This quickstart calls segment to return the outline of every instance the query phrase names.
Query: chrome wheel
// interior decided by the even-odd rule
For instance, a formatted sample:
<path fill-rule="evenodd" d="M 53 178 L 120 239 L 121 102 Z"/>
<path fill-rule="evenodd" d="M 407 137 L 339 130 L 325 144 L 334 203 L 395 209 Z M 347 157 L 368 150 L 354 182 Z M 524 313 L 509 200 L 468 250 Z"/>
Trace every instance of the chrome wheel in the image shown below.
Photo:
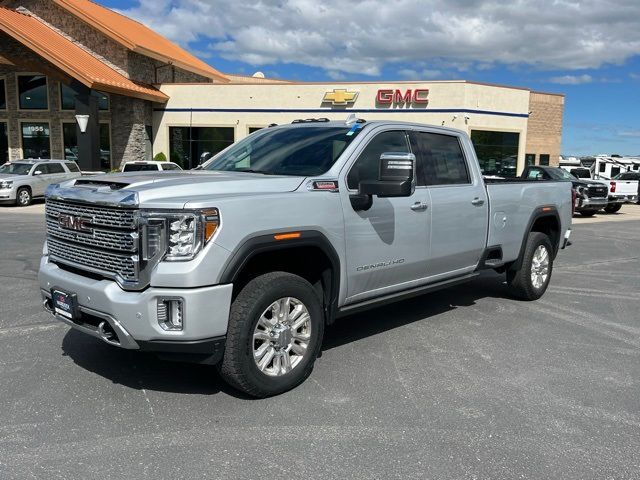
<path fill-rule="evenodd" d="M 531 281 L 534 288 L 538 289 L 542 287 L 548 279 L 549 273 L 549 252 L 545 245 L 539 245 L 536 249 L 532 257 L 531 274 Z"/>
<path fill-rule="evenodd" d="M 298 366 L 306 355 L 311 337 L 311 318 L 307 307 L 298 299 L 291 297 L 286 297 L 275 301 L 262 313 L 258 321 L 253 334 L 253 356 L 258 369 L 269 376 L 280 376 L 286 374 Z"/>
<path fill-rule="evenodd" d="M 20 204 L 24 206 L 29 204 L 30 200 L 30 195 L 28 191 L 26 190 L 21 190 L 18 195 L 18 200 Z"/>

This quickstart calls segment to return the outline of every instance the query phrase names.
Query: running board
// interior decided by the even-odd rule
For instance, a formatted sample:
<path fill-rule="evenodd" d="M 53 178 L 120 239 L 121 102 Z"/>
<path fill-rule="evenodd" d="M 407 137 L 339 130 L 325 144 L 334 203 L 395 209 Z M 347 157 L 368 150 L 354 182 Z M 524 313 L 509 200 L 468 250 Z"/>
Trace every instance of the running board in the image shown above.
<path fill-rule="evenodd" d="M 407 299 L 467 282 L 478 276 L 480 273 L 474 272 L 472 273 L 434 283 L 396 292 L 372 299 L 366 300 L 352 304 L 347 305 L 340 308 L 336 316 L 338 318 L 361 311 L 377 307 L 382 305 Z"/>

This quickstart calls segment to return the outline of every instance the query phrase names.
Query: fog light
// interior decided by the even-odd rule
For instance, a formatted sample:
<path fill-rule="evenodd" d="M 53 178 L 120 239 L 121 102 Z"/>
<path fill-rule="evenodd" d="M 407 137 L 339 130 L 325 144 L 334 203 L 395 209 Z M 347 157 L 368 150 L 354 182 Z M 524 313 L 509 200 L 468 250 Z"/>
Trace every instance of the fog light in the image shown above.
<path fill-rule="evenodd" d="M 184 312 L 183 303 L 183 299 L 158 299 L 157 308 L 157 314 L 158 322 L 162 329 L 169 331 L 179 331 L 183 330 Z"/>

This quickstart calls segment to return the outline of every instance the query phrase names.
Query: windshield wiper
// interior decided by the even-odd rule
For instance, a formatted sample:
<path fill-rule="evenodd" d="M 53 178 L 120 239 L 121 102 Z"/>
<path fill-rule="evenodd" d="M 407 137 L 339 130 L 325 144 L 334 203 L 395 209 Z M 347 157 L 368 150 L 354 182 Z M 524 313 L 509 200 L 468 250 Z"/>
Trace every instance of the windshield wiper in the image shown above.
<path fill-rule="evenodd" d="M 240 169 L 230 170 L 233 172 L 253 173 L 256 173 L 266 175 L 275 175 L 275 173 L 267 171 L 252 169 L 246 169 L 242 168 L 244 169 Z"/>

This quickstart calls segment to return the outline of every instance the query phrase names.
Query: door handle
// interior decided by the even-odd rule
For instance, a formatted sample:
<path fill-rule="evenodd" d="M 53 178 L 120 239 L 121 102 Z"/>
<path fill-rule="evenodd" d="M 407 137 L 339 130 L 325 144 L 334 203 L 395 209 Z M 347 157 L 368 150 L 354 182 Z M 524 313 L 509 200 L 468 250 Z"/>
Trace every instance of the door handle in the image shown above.
<path fill-rule="evenodd" d="M 481 206 L 484 204 L 484 200 L 477 197 L 471 201 L 471 203 L 472 205 L 477 206 Z"/>
<path fill-rule="evenodd" d="M 422 211 L 427 209 L 428 208 L 428 204 L 423 202 L 416 202 L 409 208 L 414 211 Z"/>

